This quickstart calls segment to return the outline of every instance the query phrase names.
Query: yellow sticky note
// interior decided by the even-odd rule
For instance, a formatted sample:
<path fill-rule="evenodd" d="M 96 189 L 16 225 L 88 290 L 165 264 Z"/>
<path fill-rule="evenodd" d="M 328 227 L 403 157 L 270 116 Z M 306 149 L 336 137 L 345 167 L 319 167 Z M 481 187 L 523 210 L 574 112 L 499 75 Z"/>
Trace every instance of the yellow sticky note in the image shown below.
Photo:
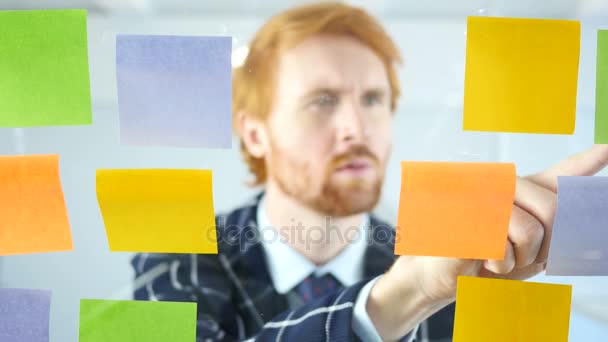
<path fill-rule="evenodd" d="M 97 170 L 97 196 L 104 222 L 110 248 L 113 251 L 164 253 L 186 253 L 213 254 L 217 253 L 217 243 L 212 191 L 212 172 L 208 170 L 135 169 L 131 170 Z"/>
<path fill-rule="evenodd" d="M 575 120 L 580 44 L 580 22 L 565 20 L 528 19 L 484 17 L 468 17 L 466 59 L 463 130 L 479 131 L 561 134 L 574 134 Z"/>
<path fill-rule="evenodd" d="M 519 281 L 470 277 L 458 277 L 455 318 L 453 342 L 509 342 L 520 341 L 553 342 L 568 341 L 569 324 L 572 287 L 568 285 L 560 285 Z"/>

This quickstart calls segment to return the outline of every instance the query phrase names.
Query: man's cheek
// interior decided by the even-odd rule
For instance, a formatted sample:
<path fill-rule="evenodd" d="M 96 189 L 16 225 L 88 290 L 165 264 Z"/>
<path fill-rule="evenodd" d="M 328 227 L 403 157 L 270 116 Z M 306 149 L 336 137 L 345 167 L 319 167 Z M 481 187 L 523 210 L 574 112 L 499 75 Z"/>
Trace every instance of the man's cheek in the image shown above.
<path fill-rule="evenodd" d="M 379 139 L 378 142 L 379 143 L 378 150 L 382 152 L 380 152 L 380 156 L 385 159 L 387 159 L 391 152 L 393 147 L 391 134 L 389 133 L 385 136 L 381 136 L 384 138 Z"/>

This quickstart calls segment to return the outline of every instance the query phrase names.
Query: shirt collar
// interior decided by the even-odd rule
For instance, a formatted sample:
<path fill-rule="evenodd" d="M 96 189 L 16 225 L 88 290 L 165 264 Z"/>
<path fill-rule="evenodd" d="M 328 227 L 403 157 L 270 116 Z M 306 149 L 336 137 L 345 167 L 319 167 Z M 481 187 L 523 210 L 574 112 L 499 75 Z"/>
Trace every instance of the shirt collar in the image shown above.
<path fill-rule="evenodd" d="M 257 210 L 257 221 L 262 245 L 266 253 L 266 261 L 273 284 L 278 293 L 285 294 L 291 290 L 313 272 L 319 276 L 329 273 L 346 286 L 350 286 L 361 280 L 363 276 L 363 262 L 367 244 L 367 228 L 369 224 L 369 215 L 365 214 L 361 224 L 359 237 L 349 244 L 334 258 L 324 265 L 317 266 L 281 240 L 276 230 L 272 229 L 267 213 L 264 197 L 262 195 Z"/>

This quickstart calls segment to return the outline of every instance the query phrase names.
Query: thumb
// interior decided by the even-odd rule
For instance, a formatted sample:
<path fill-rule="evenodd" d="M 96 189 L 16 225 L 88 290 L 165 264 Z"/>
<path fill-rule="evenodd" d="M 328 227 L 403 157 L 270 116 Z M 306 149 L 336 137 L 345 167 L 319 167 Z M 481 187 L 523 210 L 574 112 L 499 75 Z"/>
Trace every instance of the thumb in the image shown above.
<path fill-rule="evenodd" d="M 608 145 L 594 145 L 591 149 L 572 156 L 545 170 L 539 173 L 525 177 L 538 184 L 555 192 L 557 191 L 557 176 L 591 176 L 605 168 L 608 164 Z"/>

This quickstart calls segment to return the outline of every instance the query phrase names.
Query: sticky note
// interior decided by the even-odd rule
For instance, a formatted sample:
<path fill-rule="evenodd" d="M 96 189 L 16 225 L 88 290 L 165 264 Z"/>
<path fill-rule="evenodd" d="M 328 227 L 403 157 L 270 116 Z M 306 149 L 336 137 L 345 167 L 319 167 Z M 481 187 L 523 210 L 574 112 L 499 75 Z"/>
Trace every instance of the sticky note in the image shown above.
<path fill-rule="evenodd" d="M 107 234 L 110 250 L 117 251 L 163 253 L 188 253 L 217 254 L 217 243 L 212 191 L 212 170 L 135 169 L 129 170 L 107 170 L 97 170 L 97 196 Z"/>
<path fill-rule="evenodd" d="M 15 289 L 6 288 L 0 288 L 0 341 L 5 342 L 49 342 L 49 327 L 51 296 L 51 292 L 47 290 Z"/>
<path fill-rule="evenodd" d="M 589 177 L 579 176 L 571 177 L 559 176 L 558 181 L 558 197 L 547 266 L 547 275 L 574 276 L 608 276 L 608 177 Z"/>
<path fill-rule="evenodd" d="M 596 91 L 596 104 L 595 127 L 595 144 L 608 144 L 608 30 L 598 30 L 597 45 Z"/>
<path fill-rule="evenodd" d="M 468 131 L 512 132 L 523 133 L 573 134 L 575 126 L 575 119 L 580 43 L 580 22 L 563 20 L 529 19 L 484 17 L 468 17 L 463 128 Z"/>
<path fill-rule="evenodd" d="M 232 115 L 231 37 L 189 36 L 118 35 L 116 39 L 116 67 L 121 143 L 130 145 L 217 148 L 231 148 Z"/>
<path fill-rule="evenodd" d="M 0 156 L 0 255 L 10 255 L 73 250 L 73 246 L 67 211 L 59 175 L 59 157 L 55 155 L 39 155 L 35 156 Z"/>
<path fill-rule="evenodd" d="M 158 342 L 194 342 L 196 338 L 196 323 L 197 303 L 175 302 L 138 301 L 122 301 L 83 299 L 80 303 L 80 317 L 79 342 L 130 342 L 135 341 Z"/>
<path fill-rule="evenodd" d="M 91 124 L 92 116 L 87 45 L 87 23 L 85 10 L 30 10 L 26 11 L 0 11 L 0 76 L 0 127 L 14 127 Z"/>
<path fill-rule="evenodd" d="M 504 260 L 509 222 L 514 199 L 516 182 L 515 165 L 507 163 L 461 163 L 439 162 L 402 162 L 402 178 L 395 249 L 395 254 L 404 255 L 438 256 L 459 258 Z"/>
<path fill-rule="evenodd" d="M 468 277 L 458 277 L 453 342 L 510 342 L 517 341 L 568 342 L 568 336 L 572 287 L 568 285 L 560 285 L 509 280 Z"/>

